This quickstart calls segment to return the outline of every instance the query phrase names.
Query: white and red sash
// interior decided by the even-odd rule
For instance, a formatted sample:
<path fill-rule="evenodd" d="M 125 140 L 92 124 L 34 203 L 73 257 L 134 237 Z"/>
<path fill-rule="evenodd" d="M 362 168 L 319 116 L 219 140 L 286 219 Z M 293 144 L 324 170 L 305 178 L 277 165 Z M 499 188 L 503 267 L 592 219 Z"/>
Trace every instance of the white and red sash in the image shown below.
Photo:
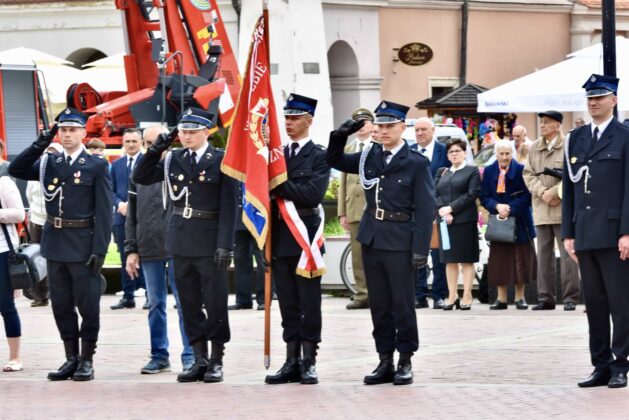
<path fill-rule="evenodd" d="M 320 276 L 326 273 L 325 263 L 321 251 L 324 241 L 323 237 L 324 217 L 323 207 L 320 204 L 318 207 L 320 219 L 321 220 L 312 243 L 310 242 L 307 228 L 301 219 L 293 202 L 282 198 L 276 197 L 276 201 L 282 216 L 293 236 L 301 248 L 302 252 L 300 258 L 296 271 L 297 274 L 303 277 L 312 278 Z"/>

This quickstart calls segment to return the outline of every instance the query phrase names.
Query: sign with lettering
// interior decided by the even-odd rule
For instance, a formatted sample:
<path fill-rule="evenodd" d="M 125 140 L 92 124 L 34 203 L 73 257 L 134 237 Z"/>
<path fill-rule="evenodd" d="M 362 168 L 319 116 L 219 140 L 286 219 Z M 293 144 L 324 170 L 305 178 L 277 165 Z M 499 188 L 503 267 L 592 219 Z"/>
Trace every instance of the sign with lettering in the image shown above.
<path fill-rule="evenodd" d="M 419 66 L 428 63 L 432 59 L 433 55 L 433 51 L 428 45 L 416 42 L 415 42 L 404 45 L 400 48 L 398 52 L 398 57 L 401 62 L 408 65 L 415 66 Z"/>

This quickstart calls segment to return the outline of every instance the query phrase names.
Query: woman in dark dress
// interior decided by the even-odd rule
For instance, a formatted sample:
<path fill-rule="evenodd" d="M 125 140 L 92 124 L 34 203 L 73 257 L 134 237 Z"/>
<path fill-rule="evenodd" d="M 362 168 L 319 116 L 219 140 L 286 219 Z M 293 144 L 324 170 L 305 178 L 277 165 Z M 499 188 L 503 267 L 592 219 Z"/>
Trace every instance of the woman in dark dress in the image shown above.
<path fill-rule="evenodd" d="M 474 276 L 474 263 L 479 261 L 478 230 L 478 210 L 476 204 L 476 200 L 479 194 L 481 181 L 478 169 L 474 166 L 467 165 L 465 161 L 466 143 L 460 139 L 451 139 L 446 146 L 447 156 L 452 165 L 448 168 L 441 168 L 437 173 L 435 181 L 436 201 L 439 215 L 447 224 L 450 247 L 447 251 L 443 249 L 444 239 L 441 240 L 441 261 L 446 263 L 446 272 L 449 294 L 444 310 L 451 310 L 455 307 L 465 310 L 471 309 L 472 301 L 472 287 Z M 458 292 L 459 266 L 463 276 L 464 288 L 462 301 L 459 300 Z"/>
<path fill-rule="evenodd" d="M 516 218 L 516 239 L 514 243 L 491 241 L 488 265 L 488 285 L 497 286 L 498 298 L 489 308 L 493 310 L 507 309 L 507 285 L 515 285 L 515 295 L 517 309 L 528 309 L 524 296 L 525 284 L 536 281 L 537 268 L 535 251 L 533 241 L 536 235 L 531 212 L 531 195 L 524 182 L 522 175 L 524 166 L 518 163 L 513 157 L 513 150 L 511 144 L 508 140 L 501 140 L 496 143 L 496 161 L 484 169 L 480 196 L 481 202 L 490 214 Z"/>

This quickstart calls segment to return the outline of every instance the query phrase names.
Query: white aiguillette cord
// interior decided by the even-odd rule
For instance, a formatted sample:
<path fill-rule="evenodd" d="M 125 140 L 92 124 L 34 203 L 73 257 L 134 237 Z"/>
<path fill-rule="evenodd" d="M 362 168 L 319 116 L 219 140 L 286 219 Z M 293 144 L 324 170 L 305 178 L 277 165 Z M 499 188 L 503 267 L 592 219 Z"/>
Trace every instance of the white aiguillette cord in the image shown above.
<path fill-rule="evenodd" d="M 53 193 L 49 193 L 46 188 L 44 181 L 45 177 L 47 163 L 49 158 L 49 153 L 45 151 L 40 161 L 39 172 L 39 179 L 40 185 L 45 201 L 50 202 L 59 196 L 59 216 L 63 215 L 62 205 L 63 197 L 63 190 L 62 186 L 58 186 Z"/>
<path fill-rule="evenodd" d="M 570 180 L 574 183 L 578 183 L 585 173 L 584 188 L 585 192 L 589 192 L 588 187 L 589 170 L 589 166 L 585 165 L 580 168 L 579 169 L 576 174 L 573 173 L 569 155 L 570 133 L 567 133 L 565 140 L 564 150 L 565 158 L 565 163 L 567 166 Z"/>
<path fill-rule="evenodd" d="M 359 166 L 359 175 L 361 184 L 364 190 L 369 190 L 375 187 L 375 201 L 376 209 L 380 211 L 379 204 L 379 186 L 380 178 L 376 177 L 371 179 L 366 179 L 364 171 L 364 166 L 368 155 L 372 147 L 373 143 L 370 142 L 366 147 L 364 147 L 360 157 Z"/>

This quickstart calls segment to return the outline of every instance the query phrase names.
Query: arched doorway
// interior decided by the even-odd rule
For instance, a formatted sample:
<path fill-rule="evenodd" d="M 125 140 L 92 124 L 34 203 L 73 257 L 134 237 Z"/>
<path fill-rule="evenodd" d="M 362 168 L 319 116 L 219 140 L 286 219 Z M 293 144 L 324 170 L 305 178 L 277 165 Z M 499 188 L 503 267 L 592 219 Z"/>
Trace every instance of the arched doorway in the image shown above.
<path fill-rule="evenodd" d="M 331 45 L 328 51 L 328 60 L 334 121 L 334 126 L 336 127 L 351 115 L 354 109 L 360 106 L 360 97 L 357 84 L 359 73 L 359 67 L 355 52 L 347 42 L 342 40 L 338 40 Z"/>
<path fill-rule="evenodd" d="M 93 48 L 82 48 L 75 51 L 68 55 L 67 60 L 73 63 L 73 66 L 78 69 L 82 69 L 82 65 L 107 57 L 107 55 L 101 51 L 97 49 Z"/>

